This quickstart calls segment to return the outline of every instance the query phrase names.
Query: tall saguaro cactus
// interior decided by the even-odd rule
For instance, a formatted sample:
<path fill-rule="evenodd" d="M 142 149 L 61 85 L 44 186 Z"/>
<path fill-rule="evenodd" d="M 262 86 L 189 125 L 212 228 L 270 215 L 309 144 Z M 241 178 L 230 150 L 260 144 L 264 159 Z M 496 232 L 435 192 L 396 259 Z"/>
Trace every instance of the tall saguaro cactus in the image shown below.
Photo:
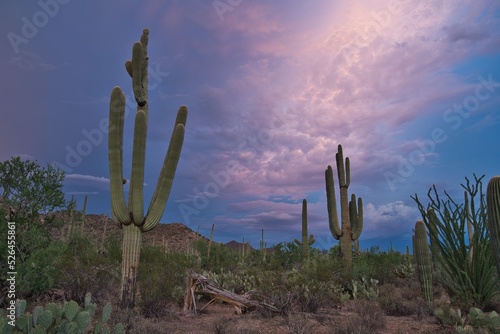
<path fill-rule="evenodd" d="M 490 231 L 492 246 L 496 261 L 497 268 L 499 277 L 500 277 L 500 176 L 496 176 L 490 179 L 488 183 L 486 196 L 487 202 L 488 226 Z"/>
<path fill-rule="evenodd" d="M 302 256 L 303 260 L 307 259 L 309 256 L 310 246 L 315 243 L 315 239 L 313 235 L 308 235 L 308 231 L 307 208 L 307 200 L 303 198 L 302 207 L 302 242 L 297 239 L 294 240 L 297 245 L 302 247 Z"/>
<path fill-rule="evenodd" d="M 341 225 L 339 225 L 333 173 L 331 166 L 326 169 L 325 174 L 328 213 L 329 221 L 329 226 L 332 234 L 335 239 L 340 241 L 341 254 L 344 260 L 344 274 L 349 275 L 352 267 L 352 242 L 358 239 L 362 231 L 363 225 L 363 206 L 361 197 L 358 198 L 357 203 L 355 195 L 352 195 L 350 203 L 348 200 L 348 189 L 350 182 L 350 162 L 348 157 L 345 158 L 345 165 L 343 155 L 342 146 L 338 144 L 338 151 L 336 155 L 336 162 L 338 174 L 340 193 L 341 221 Z"/>
<path fill-rule="evenodd" d="M 179 108 L 169 145 L 152 199 L 146 214 L 144 214 L 144 205 L 143 194 L 145 154 L 148 119 L 148 59 L 147 50 L 149 30 L 144 29 L 140 42 L 133 43 L 132 60 L 125 63 L 126 70 L 132 78 L 133 91 L 137 105 L 135 120 L 132 159 L 132 166 L 127 206 L 123 187 L 126 181 L 123 177 L 123 138 L 125 111 L 125 95 L 119 87 L 113 88 L 110 101 L 109 128 L 108 137 L 111 199 L 113 218 L 123 227 L 121 305 L 124 309 L 134 307 L 137 287 L 137 275 L 139 263 L 142 234 L 154 228 L 158 223 L 164 211 L 170 192 L 182 147 L 187 116 L 187 109 L 184 105 Z"/>

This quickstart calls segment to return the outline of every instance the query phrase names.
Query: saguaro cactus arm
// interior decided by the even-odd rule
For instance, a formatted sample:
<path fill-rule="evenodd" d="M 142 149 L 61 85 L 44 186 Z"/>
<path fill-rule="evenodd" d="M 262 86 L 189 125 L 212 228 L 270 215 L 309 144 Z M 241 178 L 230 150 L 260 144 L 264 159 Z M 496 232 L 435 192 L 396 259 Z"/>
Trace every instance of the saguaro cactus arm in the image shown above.
<path fill-rule="evenodd" d="M 112 212 L 114 219 L 122 224 L 128 225 L 131 221 L 126 205 L 123 189 L 123 133 L 125 113 L 125 96 L 119 87 L 114 87 L 111 94 L 110 105 L 108 144 L 108 153 L 110 173 L 110 185 Z"/>
<path fill-rule="evenodd" d="M 363 227 L 363 206 L 362 199 L 360 196 L 357 201 L 357 206 L 356 203 L 356 198 L 355 194 L 352 194 L 350 204 L 349 202 L 350 219 L 352 231 L 352 241 L 356 241 L 359 237 L 362 231 Z"/>
<path fill-rule="evenodd" d="M 327 206 L 329 222 L 329 226 L 333 237 L 337 240 L 342 236 L 342 231 L 339 225 L 337 208 L 336 203 L 335 185 L 333 175 L 333 171 L 331 166 L 329 165 L 325 171 L 326 190 L 327 202 Z"/>

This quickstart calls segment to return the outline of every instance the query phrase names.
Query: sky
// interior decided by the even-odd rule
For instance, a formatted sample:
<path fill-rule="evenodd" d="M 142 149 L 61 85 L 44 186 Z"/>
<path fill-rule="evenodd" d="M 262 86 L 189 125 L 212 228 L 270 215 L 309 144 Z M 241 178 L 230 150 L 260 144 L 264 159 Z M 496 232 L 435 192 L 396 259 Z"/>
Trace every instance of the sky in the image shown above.
<path fill-rule="evenodd" d="M 123 67 L 144 28 L 149 28 L 149 122 L 145 168 L 144 201 L 148 207 L 166 151 L 177 109 L 183 104 L 189 108 L 184 145 L 162 223 L 180 222 L 208 236 L 213 223 L 215 241 L 246 240 L 258 247 L 263 228 L 267 246 L 301 237 L 302 198 L 308 201 L 309 233 L 315 234 L 315 247 L 327 249 L 337 244 L 328 227 L 324 172 L 329 164 L 336 170 L 335 157 L 339 143 L 350 160 L 351 180 L 348 192 L 363 198 L 364 226 L 359 245 L 364 249 L 376 245 L 385 251 L 391 244 L 400 250 L 411 243 L 412 230 L 420 215 L 411 196 L 417 194 L 424 200 L 432 184 L 461 200 L 465 178 L 485 174 L 485 181 L 500 173 L 500 2 L 483 0 L 363 1 L 231 0 L 209 1 L 195 0 L 87 1 L 70 0 L 4 1 L 0 3 L 0 96 L 2 100 L 0 131 L 0 162 L 17 156 L 62 168 L 66 174 L 64 189 L 67 198 L 75 197 L 79 209 L 88 194 L 87 213 L 111 215 L 107 150 L 107 125 L 110 91 L 120 85 L 127 96 L 124 142 L 124 176 L 130 176 L 134 110 L 131 80 Z"/>

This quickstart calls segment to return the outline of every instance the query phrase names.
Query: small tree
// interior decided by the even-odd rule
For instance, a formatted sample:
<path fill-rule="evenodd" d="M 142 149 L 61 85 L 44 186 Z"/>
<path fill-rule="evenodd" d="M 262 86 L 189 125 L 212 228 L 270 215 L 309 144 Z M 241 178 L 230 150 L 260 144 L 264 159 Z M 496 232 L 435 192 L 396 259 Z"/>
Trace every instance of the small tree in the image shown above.
<path fill-rule="evenodd" d="M 0 164 L 0 205 L 9 216 L 9 220 L 23 221 L 27 220 L 31 221 L 37 218 L 39 214 L 46 214 L 64 206 L 65 202 L 64 194 L 62 190 L 65 175 L 64 171 L 55 168 L 49 165 L 45 168 L 41 167 L 36 161 L 24 160 L 19 157 L 15 157 Z"/>
<path fill-rule="evenodd" d="M 23 296 L 28 296 L 34 293 L 39 293 L 53 284 L 54 280 L 51 264 L 60 251 L 56 243 L 51 243 L 46 225 L 40 223 L 39 214 L 47 214 L 66 205 L 62 189 L 65 172 L 56 169 L 49 165 L 45 168 L 41 166 L 35 161 L 23 160 L 19 157 L 15 157 L 9 160 L 0 163 L 0 235 L 6 236 L 8 228 L 7 221 L 15 222 L 16 248 L 16 268 L 8 271 L 17 271 L 18 275 L 16 280 L 18 292 Z M 0 291 L 5 291 L 4 286 L 5 279 L 4 275 L 7 270 L 3 270 L 0 274 Z M 1 237 L 0 242 L 0 249 L 7 250 L 7 238 Z M 0 266 L 6 265 L 4 261 L 0 261 Z M 0 292 L 0 302 L 2 297 Z"/>

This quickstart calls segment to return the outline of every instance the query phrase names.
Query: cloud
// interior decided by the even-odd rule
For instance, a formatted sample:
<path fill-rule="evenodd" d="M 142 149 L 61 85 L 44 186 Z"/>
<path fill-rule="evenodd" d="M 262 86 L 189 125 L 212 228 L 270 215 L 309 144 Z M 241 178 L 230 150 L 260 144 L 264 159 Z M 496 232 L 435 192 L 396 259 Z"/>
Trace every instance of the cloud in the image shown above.
<path fill-rule="evenodd" d="M 84 186 L 90 188 L 109 189 L 109 178 L 102 177 L 90 175 L 80 174 L 66 174 L 65 179 L 65 186 Z"/>
<path fill-rule="evenodd" d="M 409 206 L 401 201 L 397 201 L 376 206 L 370 202 L 364 206 L 364 225 L 362 237 L 367 239 L 384 237 L 385 238 L 410 234 L 413 227 L 419 215 L 418 209 L 414 206 Z"/>
<path fill-rule="evenodd" d="M 56 66 L 47 62 L 41 55 L 35 53 L 23 51 L 20 51 L 17 55 L 12 57 L 9 61 L 9 65 L 20 68 L 20 69 L 34 71 L 32 70 L 49 71 L 55 70 Z"/>

